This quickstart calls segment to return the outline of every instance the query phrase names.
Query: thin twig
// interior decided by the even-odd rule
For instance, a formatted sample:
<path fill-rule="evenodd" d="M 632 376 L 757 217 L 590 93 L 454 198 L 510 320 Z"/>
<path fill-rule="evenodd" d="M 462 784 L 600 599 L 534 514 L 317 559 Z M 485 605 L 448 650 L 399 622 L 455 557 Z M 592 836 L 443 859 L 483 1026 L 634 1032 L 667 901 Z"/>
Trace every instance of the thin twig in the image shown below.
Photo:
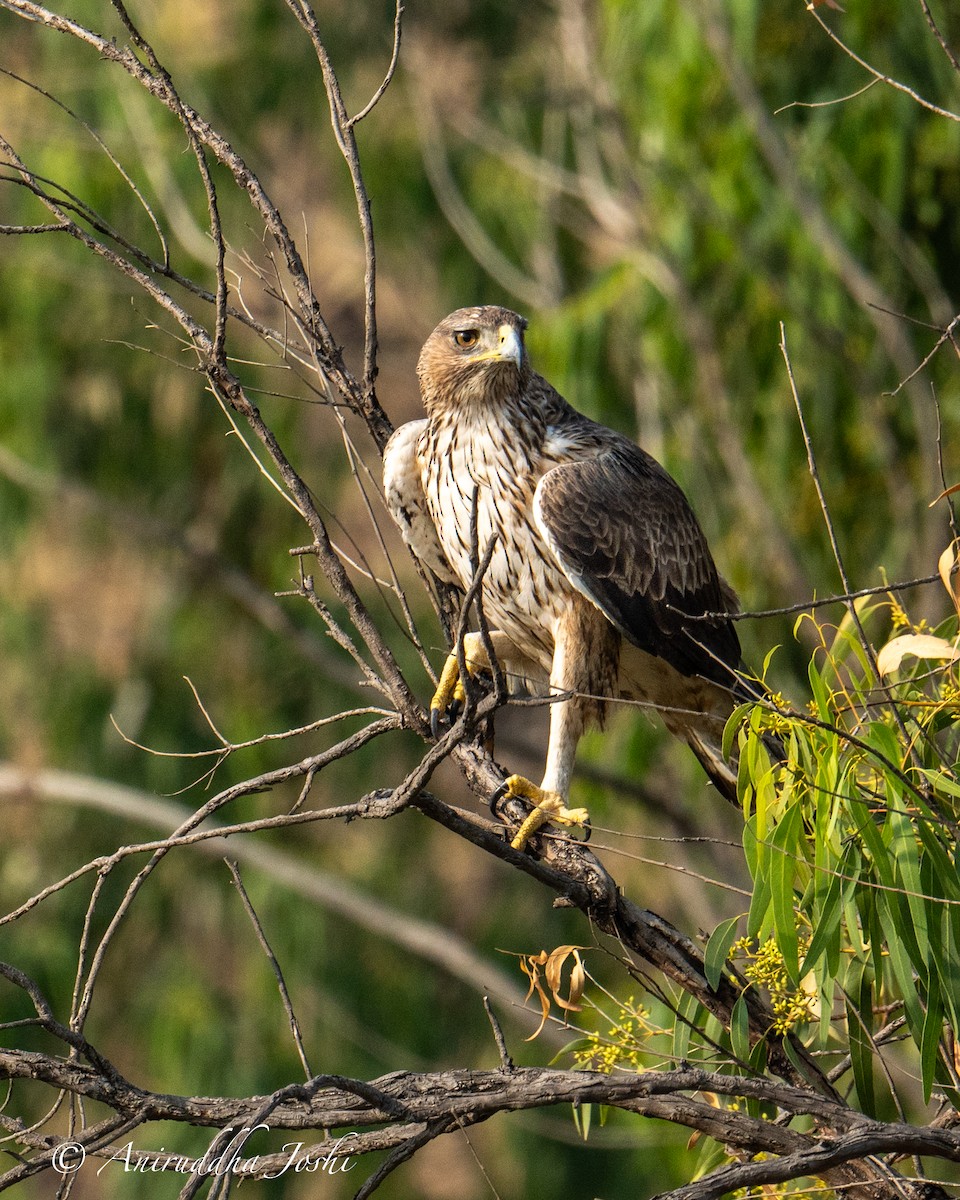
<path fill-rule="evenodd" d="M 947 501 L 949 523 L 954 543 L 960 538 L 953 498 L 950 492 L 945 470 L 943 450 L 943 425 L 941 404 L 934 384 L 931 380 L 931 393 L 937 420 L 937 454 L 941 485 L 941 497 Z"/>
<path fill-rule="evenodd" d="M 939 338 L 933 347 L 907 376 L 903 378 L 893 390 L 885 394 L 891 398 L 896 397 L 904 387 L 920 374 L 934 357 L 945 342 L 953 339 L 953 335 L 960 324 L 960 314 L 956 314 L 941 332 Z"/>
<path fill-rule="evenodd" d="M 41 96 L 60 109 L 94 141 L 127 185 L 140 205 L 157 235 L 161 247 L 164 266 L 169 267 L 169 247 L 159 220 L 139 187 L 96 130 L 87 122 L 49 91 L 5 68 L 0 67 L 0 73 L 12 79 Z"/>
<path fill-rule="evenodd" d="M 190 833 L 207 818 L 237 796 L 262 790 L 261 786 L 246 781 L 214 798 L 195 813 L 176 831 L 172 838 L 157 846 L 150 860 L 137 874 L 126 890 L 94 953 L 86 979 L 78 1011 L 82 1022 L 92 1002 L 94 989 L 109 946 L 140 889 L 178 839 Z M 278 782 L 306 772 L 311 765 L 315 769 L 322 763 L 333 761 L 350 753 L 373 736 L 396 727 L 396 721 L 385 719 L 368 726 L 358 734 L 341 742 L 338 747 L 292 768 L 285 768 L 261 777 L 262 781 L 270 778 Z"/>
<path fill-rule="evenodd" d="M 314 1075 L 306 1056 L 300 1026 L 295 1013 L 281 968 L 263 930 L 262 925 L 243 884 L 236 861 L 227 859 L 226 864 L 230 872 L 233 883 L 237 890 L 249 918 L 253 926 L 258 940 L 268 960 L 276 978 L 280 995 L 290 1026 L 292 1034 L 306 1079 L 311 1079 Z"/>
<path fill-rule="evenodd" d="M 395 1149 L 355 1194 L 354 1200 L 367 1200 L 394 1170 L 408 1160 L 421 1148 L 450 1130 L 457 1123 L 449 1118 L 442 1118 L 427 1125 Z"/>
<path fill-rule="evenodd" d="M 368 103 L 357 113 L 348 120 L 346 124 L 348 129 L 352 128 L 370 114 L 385 93 L 393 78 L 399 62 L 402 26 L 402 17 L 404 10 L 401 0 L 397 0 L 395 13 L 392 55 L 384 79 Z"/>
<path fill-rule="evenodd" d="M 488 996 L 483 995 L 483 1005 L 492 1029 L 494 1038 L 498 1050 L 502 1070 L 509 1071 L 514 1068 L 514 1063 L 508 1052 L 502 1028 L 498 1019 L 493 1009 Z"/>
<path fill-rule="evenodd" d="M 780 348 L 786 367 L 789 382 L 807 455 L 809 472 L 815 488 L 845 596 L 852 591 L 847 574 L 833 522 L 820 479 L 812 442 L 807 426 L 786 343 L 784 323 L 780 322 Z M 900 709 L 892 693 L 886 685 L 878 665 L 875 651 L 864 629 L 856 604 L 849 600 L 847 604 L 847 611 L 856 629 L 860 643 L 874 676 L 877 686 L 885 693 L 892 712 L 906 744 L 912 744 Z"/>
<path fill-rule="evenodd" d="M 362 389 L 359 402 L 378 447 L 382 451 L 391 430 L 376 398 L 375 381 L 378 373 L 377 356 L 378 346 L 376 304 L 376 250 L 370 202 L 365 187 L 353 125 L 348 115 L 337 76 L 321 36 L 317 19 L 309 0 L 286 0 L 289 7 L 310 38 L 320 67 L 327 96 L 332 127 L 338 146 L 350 173 L 364 246 L 365 269 L 364 278 L 364 360 Z M 399 26 L 402 8 L 397 13 L 395 27 L 395 46 L 399 53 Z M 393 76 L 392 69 L 382 85 L 385 91 Z"/>
<path fill-rule="evenodd" d="M 863 59 L 838 36 L 826 23 L 813 4 L 807 4 L 806 9 L 835 45 L 863 69 L 877 80 L 907 95 L 922 107 L 940 116 L 945 117 L 953 121 L 960 122 L 960 114 L 942 108 L 928 101 L 912 88 L 881 72 Z"/>
<path fill-rule="evenodd" d="M 671 610 L 683 614 L 689 621 L 714 621 L 725 618 L 733 621 L 753 619 L 761 619 L 809 612 L 820 608 L 837 604 L 849 605 L 851 601 L 870 596 L 887 594 L 942 582 L 938 573 L 927 576 L 875 586 L 817 599 L 813 598 L 780 608 L 734 612 L 710 612 L 696 615 L 684 613 L 681 609 L 668 605 Z"/>
<path fill-rule="evenodd" d="M 927 0 L 918 0 L 927 23 L 955 71 L 960 75 L 960 59 L 946 40 L 935 20 L 928 5 Z"/>

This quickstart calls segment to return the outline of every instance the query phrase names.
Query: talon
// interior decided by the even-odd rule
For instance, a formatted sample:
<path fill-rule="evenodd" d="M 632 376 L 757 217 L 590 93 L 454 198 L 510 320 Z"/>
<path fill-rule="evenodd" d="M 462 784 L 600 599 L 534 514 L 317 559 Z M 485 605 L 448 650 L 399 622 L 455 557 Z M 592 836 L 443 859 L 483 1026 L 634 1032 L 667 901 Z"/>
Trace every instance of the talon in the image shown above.
<path fill-rule="evenodd" d="M 431 731 L 435 740 L 441 736 L 441 726 L 445 721 L 452 725 L 462 713 L 466 703 L 466 694 L 460 672 L 457 655 L 453 653 L 447 657 L 430 706 L 430 717 Z M 483 668 L 483 661 L 472 640 L 477 635 L 467 634 L 464 642 L 465 660 L 468 672 L 471 676 Z"/>
<path fill-rule="evenodd" d="M 439 738 L 441 724 L 451 711 L 456 702 L 458 689 L 462 693 L 459 676 L 459 667 L 456 655 L 448 655 L 431 702 L 431 730 L 435 739 Z"/>
<path fill-rule="evenodd" d="M 543 790 L 521 776 L 515 775 L 508 777 L 494 795 L 492 803 L 496 803 L 507 795 L 528 800 L 535 806 L 523 822 L 511 841 L 511 847 L 516 850 L 523 850 L 532 836 L 547 823 L 554 823 L 566 826 L 585 826 L 587 831 L 585 840 L 589 840 L 589 814 L 585 808 L 568 809 L 559 794 Z"/>

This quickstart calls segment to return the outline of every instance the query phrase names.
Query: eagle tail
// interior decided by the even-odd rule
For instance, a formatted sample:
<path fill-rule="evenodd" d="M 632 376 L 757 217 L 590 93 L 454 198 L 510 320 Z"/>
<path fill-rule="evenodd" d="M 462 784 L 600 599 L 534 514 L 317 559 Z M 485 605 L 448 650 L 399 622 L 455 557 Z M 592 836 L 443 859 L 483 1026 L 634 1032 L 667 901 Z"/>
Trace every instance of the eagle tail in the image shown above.
<path fill-rule="evenodd" d="M 738 765 L 736 755 L 730 760 L 724 758 L 718 739 L 710 731 L 689 726 L 684 732 L 685 740 L 703 767 L 709 779 L 724 798 L 735 805 L 739 804 L 737 789 L 737 769 Z"/>

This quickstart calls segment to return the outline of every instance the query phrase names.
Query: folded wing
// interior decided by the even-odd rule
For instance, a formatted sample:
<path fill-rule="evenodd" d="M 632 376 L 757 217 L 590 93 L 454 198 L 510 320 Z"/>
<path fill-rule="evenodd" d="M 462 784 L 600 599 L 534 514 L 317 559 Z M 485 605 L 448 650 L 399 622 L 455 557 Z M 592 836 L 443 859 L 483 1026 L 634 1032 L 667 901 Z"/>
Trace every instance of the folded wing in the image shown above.
<path fill-rule="evenodd" d="M 719 576 L 702 530 L 681 489 L 654 459 L 625 439 L 618 441 L 594 456 L 562 464 L 549 470 L 538 483 L 534 504 L 536 520 L 553 553 L 573 585 L 599 607 L 623 636 L 646 652 L 658 656 L 685 675 L 698 675 L 726 686 L 734 685 L 741 650 L 734 626 L 727 618 L 699 619 L 705 614 L 721 614 L 734 610 L 735 598 Z"/>

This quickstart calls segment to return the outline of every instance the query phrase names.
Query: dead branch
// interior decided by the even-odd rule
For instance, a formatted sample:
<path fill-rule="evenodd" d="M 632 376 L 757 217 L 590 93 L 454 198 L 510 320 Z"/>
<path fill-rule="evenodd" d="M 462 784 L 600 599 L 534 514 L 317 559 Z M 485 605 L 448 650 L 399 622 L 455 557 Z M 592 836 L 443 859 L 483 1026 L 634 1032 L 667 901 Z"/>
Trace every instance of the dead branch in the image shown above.
<path fill-rule="evenodd" d="M 400 1071 L 366 1083 L 333 1075 L 317 1075 L 306 1083 L 287 1086 L 268 1098 L 196 1098 L 149 1093 L 124 1079 L 107 1063 L 96 1068 L 34 1052 L 0 1050 L 0 1072 L 7 1078 L 37 1080 L 112 1108 L 124 1122 L 169 1121 L 219 1129 L 352 1130 L 344 1153 L 359 1156 L 414 1141 L 421 1145 L 425 1126 L 439 1133 L 484 1121 L 497 1114 L 558 1105 L 596 1103 L 687 1126 L 748 1153 L 774 1156 L 757 1163 L 733 1166 L 672 1195 L 694 1198 L 719 1196 L 735 1187 L 806 1176 L 830 1178 L 835 1168 L 882 1153 L 920 1153 L 960 1162 L 960 1132 L 869 1120 L 813 1092 L 753 1077 L 722 1074 L 684 1066 L 672 1071 L 631 1074 L 532 1068 L 486 1071 L 449 1071 L 423 1075 Z M 780 1122 L 762 1121 L 698 1096 L 761 1100 L 777 1107 L 785 1117 L 812 1117 L 814 1130 L 803 1134 Z M 250 1173 L 257 1177 L 273 1175 L 291 1157 L 289 1153 L 260 1157 Z M 23 1167 L 0 1176 L 0 1191 L 23 1178 Z M 330 1150 L 327 1142 L 296 1151 L 306 1159 Z M 890 1190 L 875 1179 L 863 1194 L 886 1195 Z M 375 1125 L 387 1125 L 385 1130 L 356 1132 Z M 111 1157 L 111 1147 L 102 1147 L 100 1157 Z"/>

